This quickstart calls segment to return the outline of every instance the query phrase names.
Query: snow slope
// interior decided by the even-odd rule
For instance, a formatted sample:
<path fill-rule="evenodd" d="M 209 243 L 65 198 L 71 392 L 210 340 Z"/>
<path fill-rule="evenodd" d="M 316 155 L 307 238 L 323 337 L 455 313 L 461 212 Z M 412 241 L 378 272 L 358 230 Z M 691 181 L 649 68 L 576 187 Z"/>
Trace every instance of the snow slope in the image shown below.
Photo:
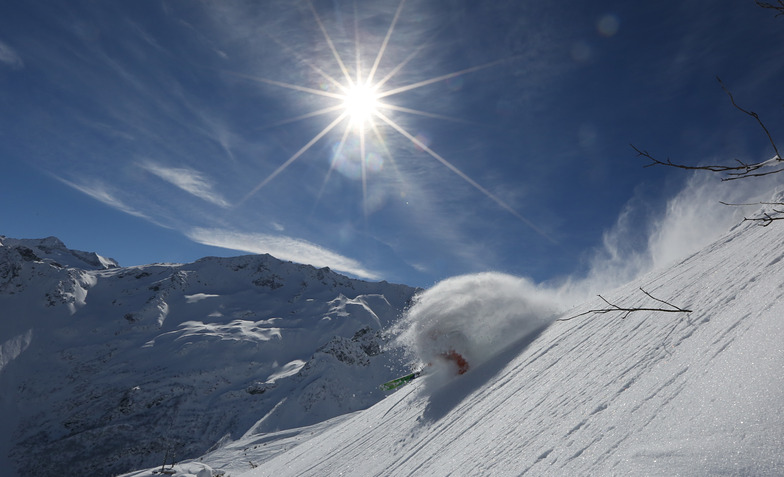
<path fill-rule="evenodd" d="M 271 457 L 250 445 L 233 444 L 246 454 L 236 456 L 231 476 L 423 475 L 784 475 L 784 227 L 762 227 L 746 222 L 732 229 L 725 237 L 669 269 L 653 273 L 601 296 L 622 307 L 667 307 L 645 295 L 640 288 L 661 299 L 693 311 L 689 313 L 639 312 L 590 313 L 567 321 L 556 321 L 543 331 L 530 331 L 488 361 L 440 386 L 419 378 L 365 411 L 358 412 L 309 437 L 299 434 L 296 446 Z M 563 314 L 564 319 L 608 305 L 598 298 Z M 230 448 L 215 461 L 215 469 L 226 463 Z M 498 304 L 487 302 L 490 313 Z"/>
<path fill-rule="evenodd" d="M 57 475 L 67 468 L 69 474 L 111 475 L 160 463 L 167 452 L 179 460 L 203 454 L 218 443 L 241 438 L 246 432 L 271 432 L 310 425 L 373 405 L 385 396 L 374 383 L 393 378 L 402 371 L 399 354 L 381 352 L 386 339 L 379 331 L 398 317 L 416 291 L 408 286 L 357 281 L 325 269 L 279 261 L 269 255 L 203 259 L 191 264 L 162 264 L 125 268 L 95 254 L 68 250 L 58 239 L 18 240 L 0 237 L 0 430 L 0 475 Z"/>

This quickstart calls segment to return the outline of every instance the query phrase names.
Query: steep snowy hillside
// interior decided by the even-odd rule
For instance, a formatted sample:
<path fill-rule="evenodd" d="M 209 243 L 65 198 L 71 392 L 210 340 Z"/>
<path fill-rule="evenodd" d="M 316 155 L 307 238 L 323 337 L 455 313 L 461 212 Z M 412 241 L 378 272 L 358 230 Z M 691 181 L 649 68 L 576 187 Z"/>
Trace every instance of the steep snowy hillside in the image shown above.
<path fill-rule="evenodd" d="M 582 312 L 613 308 L 599 298 L 571 310 L 544 330 L 532 330 L 483 363 L 443 384 L 419 378 L 370 408 L 334 422 L 331 426 L 287 435 L 249 436 L 194 463 L 171 469 L 217 475 L 208 469 L 222 469 L 235 477 L 353 475 L 780 475 L 784 474 L 784 248 L 784 227 L 762 227 L 745 221 L 716 243 L 674 266 L 602 295 L 620 308 L 671 308 L 639 290 L 692 312 Z M 486 301 L 483 315 L 492 317 L 515 306 L 513 296 L 503 303 L 496 299 Z M 522 295 L 520 304 L 531 301 Z"/>
<path fill-rule="evenodd" d="M 342 414 L 365 408 L 385 397 L 374 383 L 392 378 L 401 371 L 399 356 L 381 351 L 386 339 L 379 331 L 398 317 L 416 290 L 406 286 L 354 280 L 328 270 L 280 261 L 268 255 L 231 258 L 206 258 L 189 265 L 163 264 L 126 268 L 97 255 L 68 250 L 58 239 L 14 240 L 3 237 L 0 246 L 0 465 L 3 475 L 55 475 L 66 467 L 71 474 L 109 475 L 160 463 L 166 453 L 179 459 L 198 456 L 223 439 L 239 439 L 246 431 L 266 432 L 311 425 Z"/>

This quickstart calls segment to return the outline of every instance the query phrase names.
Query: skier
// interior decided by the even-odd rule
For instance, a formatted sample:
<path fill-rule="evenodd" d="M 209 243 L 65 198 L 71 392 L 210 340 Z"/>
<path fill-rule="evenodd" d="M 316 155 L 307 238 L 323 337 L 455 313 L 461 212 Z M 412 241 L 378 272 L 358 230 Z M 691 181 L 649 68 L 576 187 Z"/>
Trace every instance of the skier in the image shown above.
<path fill-rule="evenodd" d="M 468 362 L 461 354 L 454 350 L 451 350 L 447 352 L 439 354 L 437 357 L 445 361 L 453 363 L 457 369 L 457 374 L 461 375 L 467 372 L 470 367 Z M 406 383 L 421 376 L 424 370 L 420 370 L 395 379 L 380 385 L 381 389 L 386 391 L 394 389 L 401 386 Z M 426 368 L 432 366 L 433 362 L 427 364 Z"/>
<path fill-rule="evenodd" d="M 454 350 L 449 350 L 448 352 L 442 353 L 438 356 L 448 361 L 451 361 L 456 365 L 457 369 L 457 374 L 461 375 L 467 372 L 470 367 L 467 360 L 459 353 Z"/>
<path fill-rule="evenodd" d="M 462 331 L 445 329 L 435 326 L 422 333 L 423 339 L 420 344 L 420 357 L 427 363 L 423 369 L 395 379 L 385 383 L 380 386 L 382 390 L 392 390 L 424 374 L 429 374 L 426 370 L 439 362 L 454 371 L 454 375 L 462 375 L 469 371 L 470 343 Z M 442 365 L 440 369 L 445 369 Z"/>

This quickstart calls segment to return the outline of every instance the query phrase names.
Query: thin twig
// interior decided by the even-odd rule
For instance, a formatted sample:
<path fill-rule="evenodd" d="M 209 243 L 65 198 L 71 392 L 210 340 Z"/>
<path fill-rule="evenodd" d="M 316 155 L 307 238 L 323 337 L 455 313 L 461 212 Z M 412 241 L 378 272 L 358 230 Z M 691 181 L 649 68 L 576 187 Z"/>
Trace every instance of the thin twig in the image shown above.
<path fill-rule="evenodd" d="M 777 17 L 784 15 L 784 0 L 778 0 L 779 5 L 775 5 L 767 2 L 763 2 L 758 0 L 756 0 L 756 4 L 760 7 L 768 9 L 772 9 L 778 12 L 775 16 Z"/>
<path fill-rule="evenodd" d="M 773 221 L 784 220 L 784 210 L 780 210 L 773 208 L 772 212 L 780 215 L 775 216 L 768 212 L 763 212 L 763 217 L 754 217 L 752 218 L 744 217 L 744 221 L 761 222 L 760 226 L 769 226 Z M 719 202 L 723 205 L 730 206 L 746 206 L 767 205 L 780 206 L 784 207 L 784 202 L 769 202 L 747 203 L 729 203 L 721 201 Z"/>
<path fill-rule="evenodd" d="M 784 168 L 779 168 L 762 172 L 756 172 L 761 168 L 777 164 L 783 161 L 781 154 L 771 134 L 757 113 L 745 109 L 737 104 L 731 92 L 719 77 L 715 77 L 723 90 L 728 96 L 733 106 L 740 111 L 755 119 L 766 135 L 775 153 L 774 157 L 765 161 L 748 164 L 736 159 L 737 165 L 708 165 L 694 166 L 672 162 L 668 157 L 665 161 L 658 159 L 648 152 L 640 149 L 631 144 L 637 155 L 648 159 L 651 162 L 643 167 L 649 167 L 659 165 L 689 170 L 702 170 L 726 174 L 721 181 L 728 181 L 753 177 L 760 177 L 784 172 Z"/>
<path fill-rule="evenodd" d="M 597 295 L 611 308 L 592 309 L 587 311 L 570 317 L 557 319 L 556 321 L 567 321 L 590 314 L 604 314 L 612 312 L 624 312 L 622 319 L 624 319 L 633 312 L 642 311 L 660 312 L 681 313 L 690 313 L 692 310 L 682 308 L 663 300 L 655 297 L 640 287 L 639 289 L 648 297 L 658 302 L 669 306 L 670 308 L 632 307 L 634 308 L 621 307 L 609 301 L 601 295 Z"/>
<path fill-rule="evenodd" d="M 761 222 L 761 226 L 765 227 L 769 226 L 772 222 L 780 220 L 784 220 L 784 215 L 774 216 L 770 215 L 768 212 L 764 212 L 762 217 L 748 218 L 744 217 L 744 221 L 754 221 Z M 774 209 L 773 212 L 780 214 L 784 214 L 784 211 Z"/>
<path fill-rule="evenodd" d="M 757 113 L 747 110 L 743 108 L 736 103 L 732 94 L 722 81 L 717 75 L 716 78 L 722 88 L 729 97 L 732 104 L 735 108 L 754 118 L 766 134 L 774 150 L 779 161 L 783 160 L 782 159 L 777 147 L 770 133 L 762 121 Z"/>

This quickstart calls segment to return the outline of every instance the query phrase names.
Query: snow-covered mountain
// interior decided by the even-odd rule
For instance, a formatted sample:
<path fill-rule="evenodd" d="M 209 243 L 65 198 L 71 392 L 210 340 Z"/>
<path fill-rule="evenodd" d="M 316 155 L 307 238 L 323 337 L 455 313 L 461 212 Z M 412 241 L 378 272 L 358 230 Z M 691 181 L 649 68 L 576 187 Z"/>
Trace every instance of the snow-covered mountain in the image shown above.
<path fill-rule="evenodd" d="M 191 264 L 159 264 L 125 268 L 97 254 L 69 250 L 59 239 L 19 240 L 0 236 L 0 429 L 0 466 L 2 475 L 59 475 L 67 469 L 68 474 L 108 475 L 159 464 L 167 453 L 170 460 L 200 456 L 219 443 L 241 438 L 245 433 L 266 433 L 316 424 L 334 417 L 368 407 L 384 397 L 376 385 L 397 375 L 403 369 L 400 355 L 381 352 L 386 337 L 380 332 L 398 317 L 416 291 L 408 286 L 354 280 L 331 271 L 277 260 L 269 255 L 203 259 Z"/>
<path fill-rule="evenodd" d="M 784 476 L 784 227 L 744 222 L 713 244 L 668 269 L 652 273 L 562 314 L 545 328 L 533 326 L 529 306 L 550 299 L 533 286 L 487 287 L 487 282 L 504 283 L 503 277 L 464 277 L 452 286 L 434 287 L 412 306 L 409 316 L 418 316 L 417 307 L 431 303 L 461 303 L 442 313 L 454 313 L 456 323 L 466 323 L 464 308 L 485 325 L 487 333 L 510 332 L 509 321 L 517 309 L 524 332 L 466 373 L 449 379 L 419 378 L 368 409 L 311 426 L 282 433 L 250 433 L 196 460 L 166 468 L 177 475 L 215 476 L 430 475 L 655 475 L 660 476 L 725 475 Z M 675 311 L 608 311 L 616 307 Z M 473 279 L 475 293 L 467 298 L 464 291 Z M 153 475 L 151 470 L 130 474 L 136 477 Z"/>

